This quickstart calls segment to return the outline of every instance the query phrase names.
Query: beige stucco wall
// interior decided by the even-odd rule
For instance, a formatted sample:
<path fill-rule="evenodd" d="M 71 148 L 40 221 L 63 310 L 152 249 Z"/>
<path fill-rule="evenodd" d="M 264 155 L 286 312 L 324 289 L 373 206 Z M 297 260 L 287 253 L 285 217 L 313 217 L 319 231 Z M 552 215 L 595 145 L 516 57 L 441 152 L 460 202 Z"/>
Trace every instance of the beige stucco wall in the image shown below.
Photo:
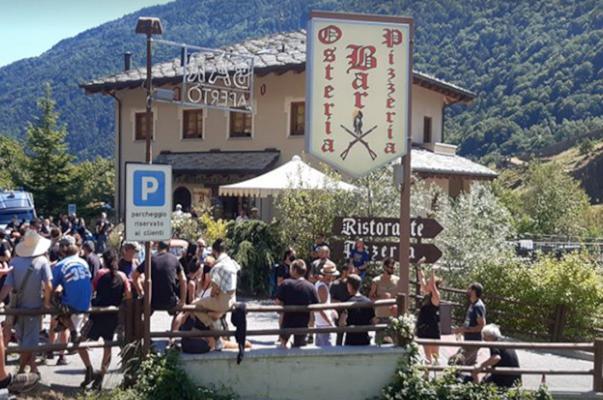
<path fill-rule="evenodd" d="M 204 139 L 182 139 L 182 109 L 175 105 L 156 102 L 153 107 L 154 128 L 153 157 L 166 150 L 174 152 L 207 151 L 211 149 L 232 150 L 263 150 L 267 148 L 278 148 L 281 152 L 279 164 L 290 160 L 293 155 L 300 154 L 304 151 L 304 137 L 292 137 L 288 136 L 290 102 L 304 100 L 305 88 L 305 73 L 288 72 L 281 75 L 272 74 L 255 78 L 254 95 L 255 112 L 253 118 L 253 138 L 228 138 L 229 113 L 217 110 L 208 110 L 204 122 Z M 134 140 L 134 117 L 136 112 L 143 112 L 145 108 L 145 92 L 143 88 L 120 90 L 118 96 L 122 102 L 122 163 L 129 161 L 144 161 L 145 142 Z M 423 138 L 423 116 L 432 117 L 432 138 L 434 142 L 441 141 L 442 108 L 444 104 L 444 96 L 413 84 L 412 99 L 412 135 L 414 143 L 421 143 Z M 125 186 L 122 178 L 122 193 Z"/>

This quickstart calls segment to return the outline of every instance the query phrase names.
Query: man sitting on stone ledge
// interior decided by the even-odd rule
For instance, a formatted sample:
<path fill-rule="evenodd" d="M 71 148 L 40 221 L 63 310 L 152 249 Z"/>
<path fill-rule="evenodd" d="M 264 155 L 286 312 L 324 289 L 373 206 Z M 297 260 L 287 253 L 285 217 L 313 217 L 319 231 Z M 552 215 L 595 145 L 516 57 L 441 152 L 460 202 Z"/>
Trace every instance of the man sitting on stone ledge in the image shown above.
<path fill-rule="evenodd" d="M 210 276 L 210 296 L 204 296 L 193 301 L 191 305 L 201 308 L 202 310 L 189 313 L 181 313 L 177 318 L 174 330 L 178 330 L 184 323 L 190 315 L 194 316 L 196 320 L 194 326 L 195 328 L 204 330 L 221 329 L 222 327 L 219 321 L 228 310 L 232 308 L 236 301 L 237 274 L 240 269 L 240 265 L 226 254 L 226 248 L 222 239 L 217 239 L 212 246 L 212 252 L 216 262 L 209 272 Z"/>

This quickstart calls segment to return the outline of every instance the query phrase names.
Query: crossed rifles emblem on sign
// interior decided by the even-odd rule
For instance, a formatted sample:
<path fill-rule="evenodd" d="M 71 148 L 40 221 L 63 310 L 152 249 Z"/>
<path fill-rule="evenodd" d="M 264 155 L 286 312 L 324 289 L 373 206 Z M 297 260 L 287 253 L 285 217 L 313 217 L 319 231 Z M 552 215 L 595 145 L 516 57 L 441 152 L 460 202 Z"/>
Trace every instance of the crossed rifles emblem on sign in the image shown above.
<path fill-rule="evenodd" d="M 368 143 L 364 139 L 365 137 L 377 128 L 377 124 L 364 133 L 362 130 L 363 123 L 362 121 L 363 115 L 361 111 L 357 111 L 356 115 L 354 116 L 353 123 L 353 127 L 354 131 L 349 130 L 348 128 L 343 125 L 339 125 L 348 133 L 355 138 L 350 142 L 348 146 L 340 155 L 343 160 L 346 159 L 350 151 L 357 143 L 361 143 L 367 150 L 372 160 L 374 160 L 377 158 L 377 154 L 373 151 Z"/>

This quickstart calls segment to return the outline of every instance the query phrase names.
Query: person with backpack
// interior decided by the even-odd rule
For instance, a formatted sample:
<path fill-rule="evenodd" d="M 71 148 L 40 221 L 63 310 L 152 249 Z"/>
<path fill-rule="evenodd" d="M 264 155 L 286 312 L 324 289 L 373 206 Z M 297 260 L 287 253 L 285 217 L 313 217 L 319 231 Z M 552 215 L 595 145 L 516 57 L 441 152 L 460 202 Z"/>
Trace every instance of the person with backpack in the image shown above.
<path fill-rule="evenodd" d="M 16 257 L 12 259 L 10 265 L 12 269 L 9 273 L 0 294 L 0 298 L 5 298 L 8 293 L 12 291 L 10 308 L 40 309 L 43 305 L 47 309 L 51 307 L 52 282 L 52 275 L 49 261 L 46 255 L 51 242 L 33 230 L 28 230 L 21 241 L 16 245 L 15 250 Z M 15 328 L 20 347 L 36 347 L 39 343 L 39 335 L 42 317 L 41 315 L 24 315 L 7 319 L 5 325 L 6 332 L 10 332 L 11 328 Z M 32 373 L 39 374 L 33 351 L 21 352 L 19 368 L 19 373 L 25 372 L 25 368 L 28 364 Z"/>
<path fill-rule="evenodd" d="M 116 250 L 108 250 L 103 253 L 103 268 L 99 270 L 92 283 L 95 296 L 92 300 L 92 306 L 99 307 L 120 306 L 123 300 L 128 300 L 132 298 L 132 293 L 130 283 L 126 275 L 120 271 L 118 263 L 119 258 Z M 82 335 L 91 340 L 96 341 L 101 337 L 105 343 L 112 341 L 118 324 L 118 313 L 110 313 L 96 314 L 92 313 L 90 316 Z M 92 383 L 93 389 L 100 390 L 102 387 L 102 383 L 111 361 L 112 348 L 106 345 L 103 349 L 103 357 L 100 370 L 95 374 L 86 348 L 80 354 L 86 367 L 85 379 L 80 386 L 85 387 Z"/>

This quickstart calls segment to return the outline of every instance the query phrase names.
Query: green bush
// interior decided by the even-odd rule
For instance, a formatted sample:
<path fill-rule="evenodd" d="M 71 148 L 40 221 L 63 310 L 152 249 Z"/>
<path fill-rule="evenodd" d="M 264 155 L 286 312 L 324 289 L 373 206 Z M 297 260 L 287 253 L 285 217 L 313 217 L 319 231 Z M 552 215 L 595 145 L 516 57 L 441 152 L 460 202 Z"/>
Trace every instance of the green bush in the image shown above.
<path fill-rule="evenodd" d="M 510 259 L 507 263 L 491 263 L 480 265 L 471 278 L 481 282 L 485 289 L 485 300 L 489 311 L 487 319 L 500 325 L 506 333 L 550 338 L 555 313 L 564 308 L 564 329 L 561 336 L 567 339 L 582 339 L 591 337 L 593 324 L 600 310 L 600 305 L 603 300 L 603 279 L 598 273 L 595 261 L 587 253 L 571 253 L 558 260 L 550 256 L 543 256 L 533 263 L 528 263 Z"/>
<path fill-rule="evenodd" d="M 227 242 L 231 255 L 241 266 L 241 279 L 239 283 L 239 290 L 252 295 L 264 296 L 269 294 L 269 279 L 271 269 L 276 260 L 279 260 L 284 249 L 277 224 L 268 224 L 259 220 L 251 220 L 239 222 L 231 221 L 227 227 Z"/>
<path fill-rule="evenodd" d="M 386 400 L 478 400 L 553 400 L 546 387 L 542 386 L 535 392 L 524 390 L 520 388 L 513 388 L 509 390 L 501 390 L 492 385 L 457 383 L 453 369 L 449 370 L 445 374 L 434 379 L 428 379 L 426 370 L 418 364 L 418 348 L 416 344 L 411 344 L 406 347 L 407 352 L 401 359 L 397 370 L 391 383 L 382 389 L 382 394 L 376 399 Z"/>
<path fill-rule="evenodd" d="M 112 390 L 93 394 L 88 393 L 82 398 L 96 400 L 169 400 L 175 399 L 186 400 L 231 400 L 236 399 L 235 395 L 227 391 L 203 387 L 197 387 L 188 377 L 178 363 L 179 353 L 175 351 L 169 351 L 164 354 L 150 354 L 140 365 L 136 380 L 131 387 Z"/>

